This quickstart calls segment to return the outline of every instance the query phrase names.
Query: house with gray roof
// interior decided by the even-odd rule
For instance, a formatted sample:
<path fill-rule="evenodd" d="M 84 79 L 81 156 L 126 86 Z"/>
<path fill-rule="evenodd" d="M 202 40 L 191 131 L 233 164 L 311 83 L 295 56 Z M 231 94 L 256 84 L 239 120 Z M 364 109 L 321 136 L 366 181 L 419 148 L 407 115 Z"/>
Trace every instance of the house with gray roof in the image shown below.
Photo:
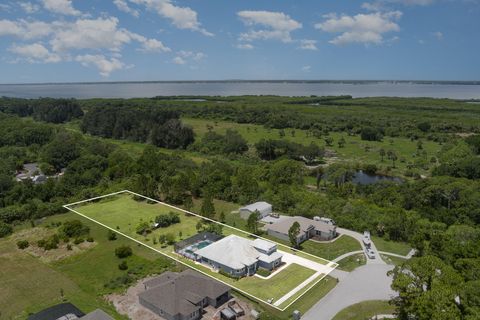
<path fill-rule="evenodd" d="M 297 238 L 297 245 L 311 238 L 313 238 L 324 241 L 331 240 L 337 236 L 336 226 L 331 224 L 299 216 L 295 216 L 293 217 L 287 217 L 274 223 L 265 226 L 268 234 L 282 240 L 290 241 L 288 231 L 294 222 L 298 222 L 300 226 L 300 232 Z"/>
<path fill-rule="evenodd" d="M 234 235 L 230 235 L 209 245 L 195 252 L 196 259 L 216 270 L 220 270 L 236 277 L 241 277 L 255 274 L 258 268 L 264 268 L 270 270 L 274 269 L 281 264 L 282 254 L 277 251 L 277 245 L 269 241 L 260 239 L 252 240 Z"/>
<path fill-rule="evenodd" d="M 261 219 L 267 216 L 272 213 L 272 205 L 266 202 L 260 201 L 262 202 L 256 202 L 252 204 L 246 206 L 239 209 L 240 216 L 244 219 L 248 219 L 248 218 L 253 212 L 257 211 L 259 214 L 259 219 Z"/>
<path fill-rule="evenodd" d="M 139 294 L 139 301 L 141 305 L 163 318 L 170 320 L 192 320 L 201 319 L 203 312 L 203 308 L 209 305 L 217 307 L 227 302 L 230 298 L 230 288 L 227 286 L 217 281 L 192 270 L 186 270 L 181 273 L 166 272 L 157 277 L 145 282 L 145 291 Z"/>

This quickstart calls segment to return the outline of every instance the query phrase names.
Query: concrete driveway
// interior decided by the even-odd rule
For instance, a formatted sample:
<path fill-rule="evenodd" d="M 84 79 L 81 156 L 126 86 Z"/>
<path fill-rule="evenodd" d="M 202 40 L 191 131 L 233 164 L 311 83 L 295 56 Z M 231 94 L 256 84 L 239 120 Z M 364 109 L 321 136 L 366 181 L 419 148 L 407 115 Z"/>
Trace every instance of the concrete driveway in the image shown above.
<path fill-rule="evenodd" d="M 393 269 L 393 266 L 382 263 L 371 263 L 357 268 L 352 272 L 346 272 L 339 270 L 334 270 L 330 275 L 339 279 L 337 286 L 311 308 L 302 318 L 302 320 L 331 320 L 337 313 L 350 305 L 369 300 L 389 300 L 397 294 L 390 288 L 392 278 L 387 276 L 387 272 Z"/>

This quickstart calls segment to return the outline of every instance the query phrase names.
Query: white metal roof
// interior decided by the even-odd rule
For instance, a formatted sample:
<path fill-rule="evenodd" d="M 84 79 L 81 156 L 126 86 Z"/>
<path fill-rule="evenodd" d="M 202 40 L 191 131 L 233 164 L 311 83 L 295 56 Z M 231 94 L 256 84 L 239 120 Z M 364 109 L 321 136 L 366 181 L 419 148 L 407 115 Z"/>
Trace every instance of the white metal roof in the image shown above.
<path fill-rule="evenodd" d="M 252 246 L 252 241 L 235 235 L 230 235 L 205 247 L 196 251 L 195 254 L 226 266 L 233 269 L 241 269 L 247 266 L 253 265 L 261 254 Z"/>
<path fill-rule="evenodd" d="M 254 247 L 267 252 L 271 250 L 276 247 L 276 244 L 262 239 L 256 239 L 253 241 L 253 245 Z"/>
<path fill-rule="evenodd" d="M 240 208 L 240 210 L 247 210 L 251 212 L 257 211 L 261 212 L 265 210 L 271 210 L 271 204 L 262 201 L 260 202 L 256 202 L 252 204 L 250 204 L 244 207 Z"/>

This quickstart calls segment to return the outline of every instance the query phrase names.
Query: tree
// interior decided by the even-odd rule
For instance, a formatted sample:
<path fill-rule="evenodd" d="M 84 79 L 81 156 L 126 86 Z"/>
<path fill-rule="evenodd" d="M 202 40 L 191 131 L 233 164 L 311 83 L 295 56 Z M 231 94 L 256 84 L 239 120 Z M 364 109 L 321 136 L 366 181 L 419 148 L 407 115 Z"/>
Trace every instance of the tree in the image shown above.
<path fill-rule="evenodd" d="M 219 220 L 220 222 L 225 223 L 226 219 L 226 217 L 224 211 L 221 211 L 220 213 Z"/>
<path fill-rule="evenodd" d="M 134 253 L 133 252 L 130 246 L 122 245 L 124 246 L 117 247 L 115 250 L 115 255 L 119 258 L 125 258 L 130 256 Z"/>
<path fill-rule="evenodd" d="M 206 194 L 203 199 L 201 207 L 200 214 L 205 217 L 210 218 L 214 216 L 215 214 L 215 208 L 213 203 L 212 196 L 208 194 Z"/>
<path fill-rule="evenodd" d="M 337 143 L 338 143 L 339 148 L 343 148 L 345 146 L 346 142 L 345 138 L 342 136 Z"/>
<path fill-rule="evenodd" d="M 191 211 L 191 210 L 193 206 L 193 202 L 192 197 L 191 195 L 187 195 L 184 200 L 183 207 L 184 205 L 185 210 L 190 211 Z"/>
<path fill-rule="evenodd" d="M 324 138 L 324 140 L 327 146 L 333 146 L 334 139 L 332 137 L 328 136 L 329 137 Z"/>
<path fill-rule="evenodd" d="M 420 140 L 418 140 L 417 143 L 417 150 L 422 150 L 423 148 L 423 142 Z"/>
<path fill-rule="evenodd" d="M 384 162 L 384 158 L 386 154 L 385 150 L 382 148 L 379 150 L 379 154 L 381 157 L 381 162 Z"/>
<path fill-rule="evenodd" d="M 140 235 L 145 235 L 151 231 L 149 223 L 144 221 L 145 222 L 141 222 L 136 228 L 136 233 Z"/>
<path fill-rule="evenodd" d="M 247 224 L 246 226 L 248 231 L 254 234 L 257 234 L 258 232 L 258 221 L 260 214 L 256 209 L 255 211 L 250 214 L 247 220 Z"/>
<path fill-rule="evenodd" d="M 24 249 L 28 247 L 29 247 L 29 242 L 26 240 L 20 240 L 18 241 L 17 242 L 17 247 L 20 249 Z"/>
<path fill-rule="evenodd" d="M 123 260 L 118 266 L 119 270 L 127 270 L 128 268 L 128 266 L 126 260 Z"/>
<path fill-rule="evenodd" d="M 300 233 L 300 225 L 296 220 L 289 229 L 288 231 L 288 235 L 291 243 L 293 247 L 297 248 L 299 244 L 297 240 L 297 238 Z"/>
<path fill-rule="evenodd" d="M 111 231 L 113 230 L 108 230 L 107 234 L 107 238 L 109 241 L 113 241 L 117 239 L 117 235 L 116 232 Z"/>
<path fill-rule="evenodd" d="M 4 223 L 5 222 L 0 221 L 0 238 L 2 238 L 12 233 L 13 232 L 13 228 L 8 224 Z"/>
<path fill-rule="evenodd" d="M 81 221 L 77 220 L 68 220 L 70 221 L 65 221 L 60 229 L 60 232 L 67 237 L 71 238 L 74 237 L 80 237 L 89 233 L 90 231 L 89 227 L 84 225 Z"/>
<path fill-rule="evenodd" d="M 165 236 L 166 243 L 169 245 L 173 245 L 174 244 L 176 239 L 174 234 L 172 233 L 167 233 Z"/>
<path fill-rule="evenodd" d="M 388 159 L 392 161 L 392 165 L 394 169 L 395 167 L 395 163 L 398 158 L 396 153 L 394 151 L 390 150 L 387 153 L 387 155 Z"/>
<path fill-rule="evenodd" d="M 361 131 L 361 138 L 362 140 L 371 141 L 381 141 L 383 137 L 383 134 L 379 129 L 370 127 L 363 127 Z"/>

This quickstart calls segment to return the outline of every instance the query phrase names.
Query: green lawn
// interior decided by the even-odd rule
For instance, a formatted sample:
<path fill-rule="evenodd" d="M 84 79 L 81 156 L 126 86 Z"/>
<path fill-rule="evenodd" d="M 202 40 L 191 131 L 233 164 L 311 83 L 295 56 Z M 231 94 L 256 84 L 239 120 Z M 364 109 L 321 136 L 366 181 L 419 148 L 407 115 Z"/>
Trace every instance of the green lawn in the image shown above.
<path fill-rule="evenodd" d="M 358 241 L 349 236 L 343 235 L 333 242 L 325 243 L 321 243 L 310 240 L 303 242 L 301 246 L 303 251 L 318 256 L 331 260 L 341 255 L 349 252 L 361 250 L 362 249 Z"/>
<path fill-rule="evenodd" d="M 342 270 L 350 272 L 354 270 L 354 269 L 358 267 L 366 264 L 366 258 L 364 254 L 363 253 L 359 253 L 359 254 L 352 255 L 343 259 L 339 261 L 338 262 L 338 268 Z"/>
<path fill-rule="evenodd" d="M 381 258 L 388 264 L 395 265 L 399 265 L 403 263 L 408 260 L 401 258 L 397 257 L 383 254 L 381 254 Z"/>
<path fill-rule="evenodd" d="M 179 211 L 181 222 L 165 228 L 159 228 L 146 236 L 136 234 L 136 226 L 144 221 L 152 224 L 156 215 L 174 210 L 161 204 L 135 200 L 131 194 L 122 194 L 106 198 L 100 201 L 84 203 L 73 207 L 75 210 L 99 222 L 154 248 L 175 259 L 180 260 L 193 268 L 204 272 L 251 294 L 265 301 L 270 298 L 279 299 L 316 272 L 300 265 L 291 265 L 273 277 L 267 280 L 256 277 L 243 278 L 237 281 L 212 271 L 207 267 L 196 264 L 192 261 L 179 256 L 173 252 L 173 246 L 162 246 L 158 244 L 154 244 L 152 239 L 162 234 L 171 233 L 176 235 L 176 241 L 189 237 L 197 233 L 196 224 L 202 219 Z M 296 252 L 289 248 L 279 244 L 279 249 L 325 264 L 327 262 L 320 258 L 309 256 L 302 252 Z M 223 230 L 224 235 L 234 234 L 245 238 L 249 235 L 224 225 Z M 232 204 L 216 202 L 226 209 L 234 208 Z M 181 230 L 182 237 L 178 236 Z"/>
<path fill-rule="evenodd" d="M 104 285 L 121 276 L 125 275 L 127 271 L 120 271 L 117 266 L 121 260 L 114 255 L 115 248 L 121 245 L 132 245 L 132 241 L 120 236 L 114 241 L 108 241 L 106 229 L 97 224 L 89 221 L 73 213 L 48 217 L 37 227 L 41 228 L 53 222 L 62 222 L 68 220 L 78 219 L 90 227 L 90 234 L 98 244 L 87 250 L 65 259 L 50 263 L 44 263 L 39 259 L 17 249 L 14 241 L 16 234 L 0 240 L 0 296 L 0 310 L 2 319 L 25 319 L 29 313 L 34 313 L 52 305 L 62 302 L 61 291 L 63 290 L 65 300 L 71 302 L 85 312 L 90 312 L 99 307 L 117 319 L 127 319 L 116 313 L 115 309 L 103 299 L 103 295 L 111 292 Z M 132 246 L 134 255 L 126 259 L 130 270 L 137 270 L 140 274 L 158 273 L 164 270 L 165 266 L 174 267 L 171 261 L 163 258 L 144 247 Z M 27 230 L 29 226 L 20 226 L 17 230 Z"/>
<path fill-rule="evenodd" d="M 344 309 L 337 314 L 332 320 L 359 320 L 370 319 L 370 318 L 380 314 L 391 314 L 395 312 L 395 307 L 389 304 L 388 301 L 373 300 L 371 301 L 367 301 L 355 304 Z"/>
<path fill-rule="evenodd" d="M 362 141 L 359 135 L 352 136 L 342 133 L 333 132 L 329 134 L 334 140 L 333 146 L 327 148 L 335 152 L 340 161 L 343 161 L 355 163 L 376 164 L 379 169 L 385 173 L 396 175 L 401 175 L 405 172 L 408 162 L 414 162 L 419 158 L 416 154 L 417 148 L 417 141 L 412 141 L 406 137 L 395 138 L 385 137 L 382 142 L 372 141 Z M 214 131 L 223 134 L 228 129 L 235 129 L 252 145 L 262 139 L 280 139 L 279 130 L 266 128 L 260 125 L 250 124 L 241 124 L 233 122 L 193 118 L 182 118 L 183 122 L 192 126 L 198 140 L 208 131 L 207 125 L 212 126 Z M 284 139 L 302 144 L 308 144 L 314 142 L 320 145 L 325 145 L 323 138 L 319 139 L 311 136 L 307 136 L 307 130 L 291 129 L 285 129 L 285 135 Z M 387 167 L 392 166 L 392 163 L 386 159 L 382 162 L 378 151 L 383 148 L 386 151 L 391 150 L 395 151 L 398 156 L 396 167 L 389 172 L 386 172 Z M 431 141 L 423 140 L 423 148 L 427 153 L 427 159 L 437 155 L 441 147 L 438 143 Z M 337 143 L 342 136 L 346 141 L 345 147 L 340 148 Z M 428 171 L 421 170 L 421 174 L 428 174 Z M 400 161 L 403 157 L 404 161 Z"/>
<path fill-rule="evenodd" d="M 372 239 L 377 249 L 380 251 L 388 252 L 397 254 L 401 255 L 405 255 L 404 256 L 408 254 L 412 248 L 409 244 L 401 242 L 390 241 L 376 236 L 372 236 Z"/>

